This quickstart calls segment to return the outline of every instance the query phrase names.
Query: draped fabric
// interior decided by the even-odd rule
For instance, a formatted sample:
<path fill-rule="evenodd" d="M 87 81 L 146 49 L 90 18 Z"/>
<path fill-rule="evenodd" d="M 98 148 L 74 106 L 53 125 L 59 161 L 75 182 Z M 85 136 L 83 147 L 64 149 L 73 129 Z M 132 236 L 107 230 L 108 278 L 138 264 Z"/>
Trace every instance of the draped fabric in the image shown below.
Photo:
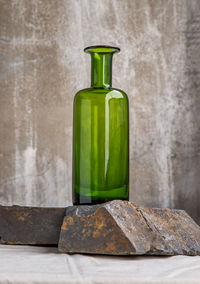
<path fill-rule="evenodd" d="M 200 256 L 191 257 L 187 256 L 159 257 L 148 257 L 141 256 L 123 257 L 84 255 L 77 254 L 73 255 L 58 253 L 57 248 L 26 246 L 16 246 L 0 245 L 0 284 L 7 284 L 9 283 L 22 284 L 26 283 L 33 284 L 39 283 L 44 284 L 56 283 L 57 284 L 101 284 L 130 284 L 170 284 L 174 283 L 181 284 L 200 284 Z"/>

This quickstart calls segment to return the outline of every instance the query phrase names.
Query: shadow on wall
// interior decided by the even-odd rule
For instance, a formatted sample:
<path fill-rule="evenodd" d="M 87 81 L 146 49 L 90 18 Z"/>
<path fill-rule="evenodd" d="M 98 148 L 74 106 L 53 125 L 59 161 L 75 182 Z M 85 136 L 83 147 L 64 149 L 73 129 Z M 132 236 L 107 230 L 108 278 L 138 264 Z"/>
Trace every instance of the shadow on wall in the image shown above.
<path fill-rule="evenodd" d="M 188 17 L 185 34 L 186 48 L 185 84 L 177 98 L 180 107 L 180 111 L 177 115 L 175 123 L 179 123 L 179 129 L 176 134 L 176 140 L 174 144 L 173 150 L 175 154 L 173 165 L 174 181 L 174 185 L 176 192 L 175 208 L 180 208 L 186 210 L 200 225 L 200 205 L 199 207 L 200 199 L 200 2 L 195 1 L 193 2 L 187 2 L 188 7 L 187 12 Z"/>

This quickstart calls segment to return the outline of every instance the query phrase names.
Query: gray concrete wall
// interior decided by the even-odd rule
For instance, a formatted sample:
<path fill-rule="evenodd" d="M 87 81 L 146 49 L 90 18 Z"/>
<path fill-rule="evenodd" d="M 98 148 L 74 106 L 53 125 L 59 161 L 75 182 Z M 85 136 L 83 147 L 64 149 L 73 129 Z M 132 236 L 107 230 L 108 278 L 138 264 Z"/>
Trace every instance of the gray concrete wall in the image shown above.
<path fill-rule="evenodd" d="M 131 199 L 140 205 L 179 208 L 186 209 L 197 221 L 200 216 L 200 49 L 200 1 L 196 0 L 87 0 L 0 0 L 0 49 L 1 53 L 0 92 L 0 204 L 38 205 L 43 206 L 64 206 L 71 203 L 72 104 L 75 92 L 90 85 L 90 57 L 82 52 L 84 47 L 95 44 L 107 44 L 119 46 L 122 52 L 114 57 L 113 76 L 113 86 L 122 89 L 127 92 L 130 102 L 130 149 Z"/>

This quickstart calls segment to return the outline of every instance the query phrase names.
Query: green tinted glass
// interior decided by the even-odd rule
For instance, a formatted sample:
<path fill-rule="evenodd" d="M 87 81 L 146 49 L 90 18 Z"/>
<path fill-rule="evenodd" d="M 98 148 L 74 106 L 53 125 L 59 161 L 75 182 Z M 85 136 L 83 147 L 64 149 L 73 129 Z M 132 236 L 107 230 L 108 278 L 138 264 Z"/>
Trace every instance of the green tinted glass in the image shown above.
<path fill-rule="evenodd" d="M 85 89 L 78 92 L 75 97 L 74 102 L 73 133 L 73 204 L 91 204 L 103 202 L 115 199 L 128 199 L 129 177 L 129 124 L 128 101 L 127 95 L 123 91 L 112 88 L 112 58 L 114 53 L 119 51 L 118 48 L 103 46 L 86 47 L 85 51 L 91 54 L 92 63 L 91 64 L 91 88 Z"/>

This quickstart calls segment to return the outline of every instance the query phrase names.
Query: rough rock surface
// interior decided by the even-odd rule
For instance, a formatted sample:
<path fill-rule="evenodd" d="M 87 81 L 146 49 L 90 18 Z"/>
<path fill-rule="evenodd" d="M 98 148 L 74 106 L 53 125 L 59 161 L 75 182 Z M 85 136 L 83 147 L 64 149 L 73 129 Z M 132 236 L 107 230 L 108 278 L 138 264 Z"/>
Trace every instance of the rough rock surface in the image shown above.
<path fill-rule="evenodd" d="M 59 237 L 61 227 L 66 208 L 46 208 L 32 207 L 10 206 L 0 206 L 0 244 L 21 244 L 44 245 L 57 245 Z"/>
<path fill-rule="evenodd" d="M 178 210 L 151 208 L 142 208 L 135 206 L 132 202 L 116 200 L 107 203 L 91 206 L 69 206 L 66 210 L 66 215 L 63 222 L 59 242 L 59 251 L 63 252 L 74 253 L 108 254 L 111 255 L 141 255 L 145 254 L 152 255 L 175 255 L 179 254 L 190 255 L 200 255 L 200 228 L 186 212 L 182 210 Z"/>

